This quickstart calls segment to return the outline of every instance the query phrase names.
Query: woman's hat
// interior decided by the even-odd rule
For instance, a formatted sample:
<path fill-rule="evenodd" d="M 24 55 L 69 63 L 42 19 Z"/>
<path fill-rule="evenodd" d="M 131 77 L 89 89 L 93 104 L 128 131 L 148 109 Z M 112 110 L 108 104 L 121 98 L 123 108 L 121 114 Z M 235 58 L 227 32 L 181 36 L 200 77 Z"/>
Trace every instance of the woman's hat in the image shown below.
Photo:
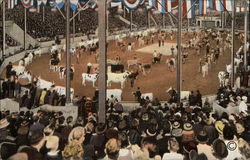
<path fill-rule="evenodd" d="M 198 142 L 200 143 L 204 143 L 202 144 L 207 143 L 208 139 L 207 133 L 204 131 L 200 131 L 196 137 Z"/>
<path fill-rule="evenodd" d="M 107 128 L 106 124 L 102 123 L 100 123 L 96 126 L 95 131 L 97 134 L 101 134 L 105 133 Z"/>
<path fill-rule="evenodd" d="M 176 129 L 180 127 L 180 123 L 177 121 L 175 121 L 172 125 L 173 128 Z"/>
<path fill-rule="evenodd" d="M 186 122 L 183 126 L 184 130 L 189 131 L 193 129 L 192 124 L 187 122 L 187 124 Z"/>
<path fill-rule="evenodd" d="M 226 157 L 227 157 L 228 153 L 228 150 L 226 145 L 222 140 L 218 139 L 216 139 L 213 143 L 212 147 L 213 147 L 215 157 L 220 158 L 218 159 L 222 159 Z"/>
<path fill-rule="evenodd" d="M 178 128 L 177 129 L 173 129 L 171 133 L 173 135 L 171 136 L 177 137 L 181 137 L 182 135 L 182 129 Z"/>
<path fill-rule="evenodd" d="M 7 119 L 5 118 L 3 119 L 1 119 L 0 122 L 0 129 L 5 128 L 9 125 L 9 123 Z"/>
<path fill-rule="evenodd" d="M 221 121 L 216 121 L 215 123 L 215 127 L 219 134 L 223 135 L 223 130 L 225 126 L 223 122 Z"/>

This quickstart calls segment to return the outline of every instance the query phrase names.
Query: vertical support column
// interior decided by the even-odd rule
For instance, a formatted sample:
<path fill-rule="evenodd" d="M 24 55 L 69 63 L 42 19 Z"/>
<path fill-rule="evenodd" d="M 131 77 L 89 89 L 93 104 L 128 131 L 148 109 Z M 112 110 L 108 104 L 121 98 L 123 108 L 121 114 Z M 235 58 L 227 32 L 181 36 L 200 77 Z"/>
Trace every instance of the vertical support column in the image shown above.
<path fill-rule="evenodd" d="M 126 15 L 126 8 L 124 6 L 123 11 L 123 16 L 125 19 Z"/>
<path fill-rule="evenodd" d="M 246 72 L 247 68 L 247 62 L 248 64 L 247 59 L 247 48 L 248 32 L 248 26 L 249 28 L 248 23 L 249 23 L 248 14 L 248 5 L 246 0 L 245 3 L 245 10 L 244 25 L 244 45 L 245 43 L 244 48 L 244 68 Z"/>
<path fill-rule="evenodd" d="M 25 7 L 24 12 L 24 50 L 26 50 L 27 46 L 26 45 L 26 41 L 27 27 L 27 10 Z"/>
<path fill-rule="evenodd" d="M 6 0 L 3 0 L 2 4 L 3 6 L 2 5 L 2 10 L 3 14 L 2 12 L 3 17 L 2 18 L 2 22 L 3 36 L 3 42 L 2 47 L 3 45 L 2 54 L 0 56 L 1 59 L 5 54 L 5 50 L 6 46 L 5 48 L 6 43 L 6 39 L 5 35 L 6 37 L 5 23 L 5 14 Z"/>
<path fill-rule="evenodd" d="M 73 11 L 73 43 L 75 39 L 75 11 Z"/>
<path fill-rule="evenodd" d="M 150 12 L 151 11 L 147 10 L 147 16 L 148 28 L 152 27 L 151 26 L 150 23 L 151 25 L 150 18 Z"/>
<path fill-rule="evenodd" d="M 162 13 L 162 27 L 165 28 L 165 13 Z"/>
<path fill-rule="evenodd" d="M 70 96 L 70 86 L 71 88 L 70 81 L 70 73 L 71 63 L 70 46 L 70 0 L 66 0 L 66 5 L 65 3 L 66 11 L 66 103 L 69 104 L 70 104 L 71 101 Z"/>
<path fill-rule="evenodd" d="M 132 10 L 130 10 L 130 31 L 132 31 Z"/>
<path fill-rule="evenodd" d="M 224 12 L 222 10 L 221 15 L 221 28 L 224 29 L 224 17 L 223 19 L 224 15 Z"/>
<path fill-rule="evenodd" d="M 109 13 L 107 13 L 106 16 L 106 35 L 108 38 L 109 33 L 108 35 L 109 31 Z M 106 8 L 108 8 L 108 4 L 106 4 Z M 108 11 L 107 10 L 107 12 L 108 12 Z"/>
<path fill-rule="evenodd" d="M 43 5 L 43 7 L 42 13 L 43 11 L 42 15 L 42 19 L 44 23 L 45 21 L 45 7 Z"/>
<path fill-rule="evenodd" d="M 181 66 L 182 60 L 181 47 L 181 43 L 182 27 L 182 4 L 183 0 L 179 0 L 178 9 L 178 25 L 177 42 L 177 47 L 178 45 L 177 54 L 177 97 L 178 95 L 177 99 L 177 103 L 179 107 L 181 103 L 181 78 L 182 80 L 181 75 L 181 68 L 182 70 Z"/>
<path fill-rule="evenodd" d="M 231 45 L 232 43 L 231 50 L 231 65 L 232 69 L 231 78 L 231 87 L 234 87 L 235 77 L 235 71 L 234 67 L 235 69 L 234 65 L 235 67 L 234 63 L 235 51 L 234 53 L 235 47 L 235 1 L 233 1 L 232 12 L 232 34 L 231 32 L 232 36 L 232 41 Z"/>
<path fill-rule="evenodd" d="M 98 22 L 99 28 L 98 26 L 99 32 L 98 30 L 99 41 L 100 59 L 99 61 L 100 69 L 98 84 L 99 91 L 98 100 L 98 122 L 100 122 L 105 123 L 106 107 L 106 88 L 107 84 L 106 73 L 106 54 L 107 50 L 106 35 L 106 17 L 107 19 L 106 12 L 106 0 L 100 0 L 98 6 Z"/>
<path fill-rule="evenodd" d="M 78 17 L 78 21 L 82 20 L 81 19 L 81 11 L 79 11 Z"/>

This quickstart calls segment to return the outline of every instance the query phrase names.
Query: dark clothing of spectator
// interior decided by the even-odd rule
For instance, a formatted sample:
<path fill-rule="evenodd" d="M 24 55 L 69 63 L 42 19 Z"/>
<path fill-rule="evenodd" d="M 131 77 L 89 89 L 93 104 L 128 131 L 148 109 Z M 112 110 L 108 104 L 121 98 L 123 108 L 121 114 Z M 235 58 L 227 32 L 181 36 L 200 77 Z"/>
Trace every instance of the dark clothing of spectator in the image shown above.
<path fill-rule="evenodd" d="M 27 153 L 28 157 L 28 160 L 44 160 L 44 157 L 43 156 L 40 152 L 36 151 L 38 150 L 32 147 L 26 147 L 24 148 L 19 152 L 22 152 Z"/>

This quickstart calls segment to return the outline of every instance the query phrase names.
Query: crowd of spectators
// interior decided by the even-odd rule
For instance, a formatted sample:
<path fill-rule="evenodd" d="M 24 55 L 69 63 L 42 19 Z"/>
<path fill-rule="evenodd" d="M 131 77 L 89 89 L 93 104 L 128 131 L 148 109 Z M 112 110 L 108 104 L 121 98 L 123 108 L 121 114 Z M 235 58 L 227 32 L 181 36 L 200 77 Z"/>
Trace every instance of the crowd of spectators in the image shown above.
<path fill-rule="evenodd" d="M 77 160 L 81 159 L 86 160 L 98 159 L 103 160 L 156 160 L 228 160 L 241 159 L 246 160 L 250 158 L 250 148 L 249 144 L 250 140 L 249 123 L 250 117 L 247 109 L 243 112 L 230 114 L 224 113 L 221 115 L 212 112 L 211 105 L 207 100 L 202 106 L 199 96 L 192 96 L 187 103 L 177 106 L 175 99 L 164 104 L 156 104 L 150 101 L 142 106 L 128 113 L 122 111 L 116 106 L 120 105 L 118 101 L 113 105 L 115 109 L 107 113 L 105 123 L 99 123 L 96 114 L 93 110 L 89 110 L 80 116 L 80 114 L 74 122 L 73 117 L 65 117 L 62 112 L 50 112 L 38 110 L 35 114 L 31 111 L 15 113 L 11 113 L 8 111 L 1 112 L 0 117 L 0 127 L 1 157 L 4 159 L 17 159 L 23 156 L 23 159 L 50 160 Z M 224 99 L 233 100 L 249 103 L 249 94 L 246 90 L 232 91 L 229 86 L 224 88 L 219 89 L 218 95 L 224 94 Z M 81 99 L 75 103 L 83 109 L 86 102 L 86 99 Z M 176 92 L 172 92 L 172 97 L 176 96 Z"/>

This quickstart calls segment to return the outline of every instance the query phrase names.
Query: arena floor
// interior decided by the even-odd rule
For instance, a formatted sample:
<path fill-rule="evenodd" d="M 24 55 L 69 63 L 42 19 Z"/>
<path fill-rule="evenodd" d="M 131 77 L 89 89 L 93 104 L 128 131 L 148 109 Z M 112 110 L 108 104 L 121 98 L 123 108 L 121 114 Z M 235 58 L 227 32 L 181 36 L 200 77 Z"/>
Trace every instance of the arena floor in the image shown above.
<path fill-rule="evenodd" d="M 203 57 L 205 50 L 202 50 L 202 54 L 200 56 L 194 55 L 194 50 L 190 50 L 190 54 L 187 62 L 183 66 L 182 74 L 183 84 L 183 90 L 187 90 L 191 91 L 200 90 L 203 95 L 207 95 L 216 93 L 218 89 L 218 79 L 217 75 L 219 71 L 224 71 L 226 64 L 230 64 L 230 50 L 226 50 L 223 56 L 219 58 L 219 62 L 217 64 L 213 64 L 209 71 L 209 75 L 203 79 L 202 75 L 198 73 L 199 59 Z M 140 87 L 142 93 L 153 93 L 154 97 L 158 97 L 160 100 L 166 100 L 170 97 L 165 91 L 171 86 L 176 87 L 176 70 L 173 72 L 168 71 L 167 65 L 165 63 L 168 56 L 163 55 L 162 59 L 160 64 L 153 64 L 151 67 L 151 71 L 146 77 L 140 74 L 135 82 L 134 88 L 129 87 L 131 82 L 127 81 L 123 90 L 122 97 L 122 101 L 130 101 L 134 100 L 132 92 L 136 91 L 137 87 Z M 88 62 L 95 63 L 94 55 L 90 55 L 89 53 L 83 53 L 80 60 L 80 64 L 76 64 L 76 57 L 72 55 L 72 64 L 74 65 L 75 71 L 74 79 L 71 84 L 75 91 L 75 95 L 92 97 L 94 94 L 95 88 L 92 87 L 92 82 L 86 82 L 86 86 L 81 86 L 81 74 L 86 72 L 86 65 Z M 127 68 L 127 60 L 132 59 L 136 55 L 141 62 L 151 64 L 152 60 L 152 54 L 144 54 L 146 53 L 150 53 L 153 49 L 159 47 L 157 42 L 155 39 L 155 44 L 141 48 L 136 45 L 135 51 L 129 51 L 122 52 L 116 45 L 115 41 L 109 42 L 108 49 L 108 59 L 114 59 L 118 53 L 121 58 L 123 63 Z M 54 72 L 49 69 L 49 62 L 50 54 L 46 54 L 36 59 L 26 69 L 31 71 L 33 75 L 37 75 L 48 81 L 54 81 L 56 85 L 65 86 L 65 79 L 61 80 L 59 76 L 58 72 Z M 116 88 L 120 89 L 120 84 L 113 83 L 111 88 Z M 124 41 L 129 42 L 136 42 L 135 39 L 129 38 Z M 174 39 L 173 41 L 168 40 L 164 43 L 174 43 L 177 41 Z M 64 65 L 65 60 L 63 55 L 63 59 L 60 65 Z M 239 44 L 237 39 L 237 45 L 236 49 L 238 49 Z M 214 41 L 212 41 L 212 46 L 215 46 Z M 170 52 L 161 52 L 164 53 L 172 53 Z M 185 36 L 183 40 L 186 40 Z M 165 51 L 165 48 L 161 48 Z"/>
<path fill-rule="evenodd" d="M 158 43 L 153 43 L 155 44 L 149 45 L 147 46 L 136 50 L 136 52 L 142 53 L 146 53 L 153 54 L 154 51 L 158 52 L 156 53 L 161 53 L 163 55 L 167 56 L 171 56 L 171 47 L 173 46 L 175 49 L 176 43 L 168 42 L 169 43 L 164 43 L 164 46 L 160 46 L 160 48 Z"/>

